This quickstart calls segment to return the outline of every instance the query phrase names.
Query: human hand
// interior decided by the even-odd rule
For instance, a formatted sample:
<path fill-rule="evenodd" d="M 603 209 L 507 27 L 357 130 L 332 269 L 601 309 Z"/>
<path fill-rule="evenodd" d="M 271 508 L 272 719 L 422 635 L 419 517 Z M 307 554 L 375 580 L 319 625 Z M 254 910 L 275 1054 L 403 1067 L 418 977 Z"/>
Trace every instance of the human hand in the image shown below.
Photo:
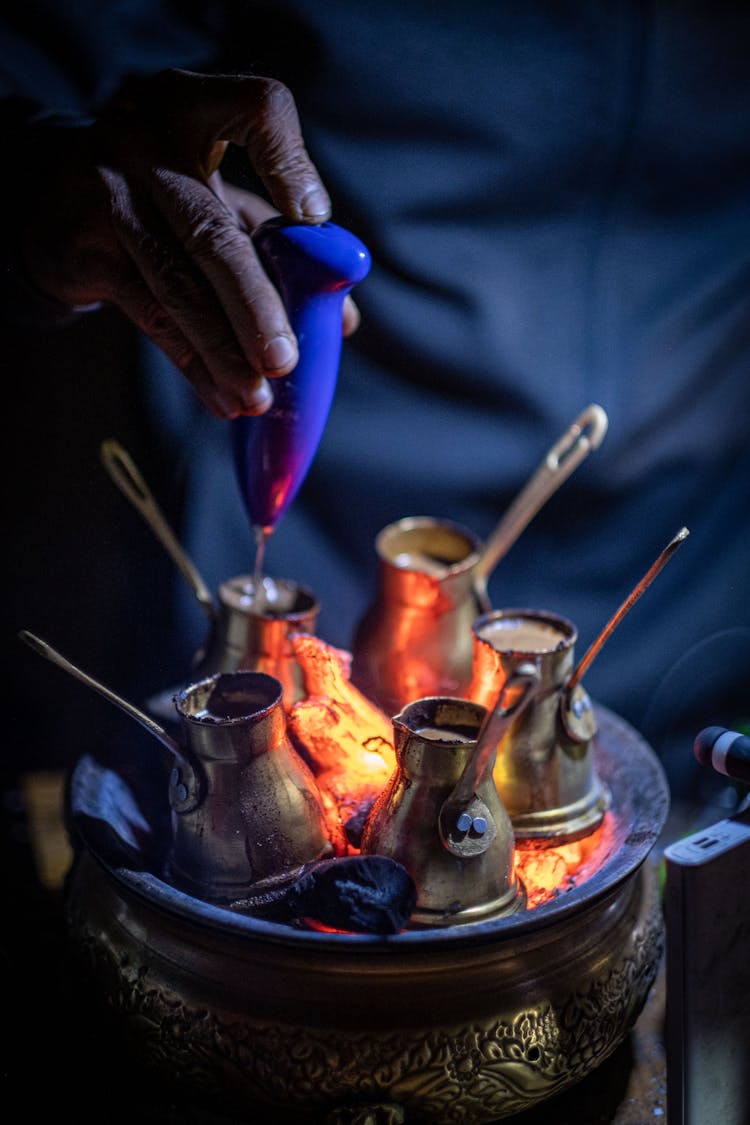
<path fill-rule="evenodd" d="M 207 408 L 221 419 L 264 412 L 273 400 L 267 379 L 289 373 L 298 361 L 297 344 L 282 303 L 254 249 L 249 231 L 269 216 L 280 213 L 299 223 L 320 223 L 330 216 L 330 199 L 304 147 L 294 100 L 285 86 L 267 78 L 210 76 L 171 70 L 139 85 L 88 128 L 56 130 L 54 143 L 47 139 L 36 176 L 25 186 L 18 249 L 29 278 L 40 291 L 70 307 L 105 302 L 118 306 L 181 369 Z M 229 142 L 242 145 L 272 202 L 223 183 L 218 169 Z M 347 297 L 342 330 L 348 336 L 360 319 L 354 303 Z"/>

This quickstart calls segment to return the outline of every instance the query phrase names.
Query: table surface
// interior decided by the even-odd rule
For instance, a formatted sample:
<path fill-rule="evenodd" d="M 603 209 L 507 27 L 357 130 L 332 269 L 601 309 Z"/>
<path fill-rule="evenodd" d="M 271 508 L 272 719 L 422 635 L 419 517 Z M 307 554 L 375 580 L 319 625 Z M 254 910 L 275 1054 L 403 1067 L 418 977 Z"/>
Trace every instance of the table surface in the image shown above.
<path fill-rule="evenodd" d="M 24 1116 L 36 1121 L 43 1114 L 72 1113 L 78 1125 L 115 1125 L 138 1122 L 166 1125 L 235 1125 L 224 1117 L 175 1100 L 118 1059 L 107 1036 L 86 1017 L 86 1009 L 66 972 L 63 883 L 70 855 L 61 820 L 62 777 L 38 774 L 3 785 L 3 855 L 5 860 L 6 916 L 0 950 L 7 989 L 4 1024 L 10 1035 L 10 1046 L 2 1061 L 3 1086 L 9 1103 L 16 1096 L 25 1107 Z M 666 1072 L 664 1038 L 665 986 L 663 964 L 634 1030 L 611 1057 L 575 1087 L 525 1113 L 504 1120 L 504 1125 L 644 1125 L 666 1121 Z"/>

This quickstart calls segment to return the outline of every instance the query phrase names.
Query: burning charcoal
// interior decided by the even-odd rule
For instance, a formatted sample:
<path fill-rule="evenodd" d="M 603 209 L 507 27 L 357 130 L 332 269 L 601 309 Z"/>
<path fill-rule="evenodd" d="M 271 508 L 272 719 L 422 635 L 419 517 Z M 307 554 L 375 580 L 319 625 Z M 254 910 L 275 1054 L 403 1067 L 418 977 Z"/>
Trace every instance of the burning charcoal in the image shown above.
<path fill-rule="evenodd" d="M 307 697 L 294 705 L 289 713 L 289 730 L 296 746 L 311 767 L 324 795 L 329 795 L 343 822 L 356 815 L 362 802 L 374 799 L 389 779 L 395 767 L 392 724 L 386 716 L 349 682 L 349 659 L 347 654 L 310 635 L 298 634 L 290 638 L 304 678 Z"/>
<path fill-rule="evenodd" d="M 295 914 L 335 929 L 378 934 L 393 934 L 404 928 L 416 905 L 416 887 L 410 875 L 399 863 L 387 857 L 374 855 L 365 857 L 345 857 L 321 862 L 315 865 L 295 883 L 290 892 L 290 905 Z"/>

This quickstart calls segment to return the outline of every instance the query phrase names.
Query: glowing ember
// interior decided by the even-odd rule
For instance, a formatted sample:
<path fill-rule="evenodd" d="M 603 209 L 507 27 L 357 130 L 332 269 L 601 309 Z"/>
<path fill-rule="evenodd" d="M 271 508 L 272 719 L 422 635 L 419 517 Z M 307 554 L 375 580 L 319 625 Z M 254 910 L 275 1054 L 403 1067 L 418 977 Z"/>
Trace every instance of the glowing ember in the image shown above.
<path fill-rule="evenodd" d="M 327 810 L 335 846 L 340 853 L 357 851 L 346 839 L 342 828 L 349 820 L 366 810 L 385 785 L 396 767 L 391 721 L 349 682 L 351 655 L 305 633 L 291 637 L 291 643 L 303 674 L 306 698 L 293 706 L 288 717 L 289 732 L 313 770 Z"/>
<path fill-rule="evenodd" d="M 334 846 L 340 855 L 357 854 L 358 850 L 343 829 L 347 822 L 366 813 L 397 767 L 390 719 L 350 683 L 351 655 L 311 635 L 299 634 L 289 638 L 304 677 L 306 698 L 294 705 L 287 718 L 290 734 L 313 770 L 326 808 Z M 614 823 L 610 812 L 596 830 L 580 840 L 555 846 L 545 841 L 523 841 L 516 844 L 515 869 L 527 892 L 527 909 L 534 909 L 588 879 L 610 856 L 614 838 Z"/>
<path fill-rule="evenodd" d="M 614 827 L 611 813 L 607 811 L 602 822 L 596 830 L 580 840 L 555 846 L 543 841 L 524 841 L 516 844 L 515 855 L 515 868 L 517 877 L 523 882 L 527 893 L 527 908 L 534 908 L 554 898 L 584 881 L 600 868 L 611 852 L 614 838 Z"/>

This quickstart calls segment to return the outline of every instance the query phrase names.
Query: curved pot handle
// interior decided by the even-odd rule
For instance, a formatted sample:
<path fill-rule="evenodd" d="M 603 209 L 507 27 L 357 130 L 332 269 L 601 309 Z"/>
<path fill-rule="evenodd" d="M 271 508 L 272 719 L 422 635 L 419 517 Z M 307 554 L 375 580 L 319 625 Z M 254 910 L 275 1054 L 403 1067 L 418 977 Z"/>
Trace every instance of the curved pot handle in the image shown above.
<path fill-rule="evenodd" d="M 489 768 L 495 749 L 511 723 L 529 703 L 539 688 L 540 674 L 537 664 L 530 660 L 519 665 L 503 684 L 494 706 L 488 709 L 479 731 L 473 753 L 456 785 L 441 806 L 438 816 L 438 828 L 441 841 L 446 850 L 463 859 L 483 854 L 494 838 L 497 831 L 489 809 L 477 796 L 477 791 Z M 485 822 L 481 835 L 477 838 L 467 835 L 469 825 L 479 817 Z"/>

